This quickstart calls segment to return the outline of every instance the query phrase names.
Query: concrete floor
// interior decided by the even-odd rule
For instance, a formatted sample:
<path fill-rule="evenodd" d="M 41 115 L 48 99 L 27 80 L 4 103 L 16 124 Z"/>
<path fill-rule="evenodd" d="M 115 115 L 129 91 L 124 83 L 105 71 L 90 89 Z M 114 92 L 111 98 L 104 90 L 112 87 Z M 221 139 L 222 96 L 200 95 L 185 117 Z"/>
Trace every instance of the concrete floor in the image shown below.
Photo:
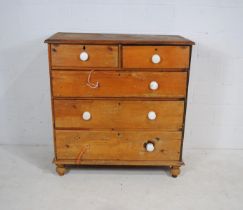
<path fill-rule="evenodd" d="M 182 167 L 182 174 L 177 178 L 171 178 L 168 170 L 157 168 L 89 168 L 73 169 L 69 173 L 62 177 L 56 176 L 54 165 L 51 164 L 52 158 L 52 146 L 1 146 L 0 147 L 0 210 L 34 210 L 38 209 L 49 210 L 69 210 L 73 209 L 90 210 L 134 210 L 138 209 L 157 210 L 172 210 L 177 209 L 184 210 L 220 210 L 243 210 L 243 150 L 184 150 L 184 160 L 187 164 Z"/>

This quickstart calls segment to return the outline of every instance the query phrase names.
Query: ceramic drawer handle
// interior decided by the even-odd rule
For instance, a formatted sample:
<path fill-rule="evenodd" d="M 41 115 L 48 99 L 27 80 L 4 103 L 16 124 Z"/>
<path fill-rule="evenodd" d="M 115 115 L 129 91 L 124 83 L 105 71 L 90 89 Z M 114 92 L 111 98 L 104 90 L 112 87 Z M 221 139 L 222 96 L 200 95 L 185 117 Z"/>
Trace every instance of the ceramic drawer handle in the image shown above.
<path fill-rule="evenodd" d="M 155 112 L 154 111 L 150 111 L 149 113 L 148 111 L 148 119 L 151 120 L 155 120 L 156 118 L 157 117 Z"/>
<path fill-rule="evenodd" d="M 151 81 L 150 84 L 150 89 L 153 90 L 157 90 L 159 85 L 158 84 L 156 81 Z"/>
<path fill-rule="evenodd" d="M 80 60 L 83 61 L 87 61 L 89 57 L 88 53 L 86 52 L 81 52 L 80 55 Z"/>
<path fill-rule="evenodd" d="M 83 120 L 87 121 L 91 119 L 91 113 L 87 111 L 86 111 L 82 113 L 84 114 L 82 116 Z"/>
<path fill-rule="evenodd" d="M 152 57 L 152 61 L 154 64 L 158 64 L 160 61 L 161 60 L 159 55 L 158 54 L 154 54 Z"/>
<path fill-rule="evenodd" d="M 155 148 L 154 149 L 154 144 L 152 143 L 148 143 L 147 142 L 146 147 L 147 152 L 153 152 Z"/>

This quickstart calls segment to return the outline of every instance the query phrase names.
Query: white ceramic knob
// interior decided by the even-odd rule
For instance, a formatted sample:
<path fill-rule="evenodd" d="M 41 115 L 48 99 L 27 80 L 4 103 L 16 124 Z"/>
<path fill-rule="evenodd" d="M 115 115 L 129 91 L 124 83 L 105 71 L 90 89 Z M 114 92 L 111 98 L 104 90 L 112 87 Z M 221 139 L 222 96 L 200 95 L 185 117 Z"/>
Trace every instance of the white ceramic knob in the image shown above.
<path fill-rule="evenodd" d="M 83 61 L 87 61 L 89 57 L 88 53 L 87 52 L 84 52 L 80 53 L 80 60 Z"/>
<path fill-rule="evenodd" d="M 83 120 L 87 120 L 86 121 L 91 119 L 91 113 L 87 111 L 83 112 L 83 116 L 82 114 Z"/>
<path fill-rule="evenodd" d="M 154 54 L 152 57 L 152 61 L 154 64 L 158 64 L 160 61 L 161 60 L 159 55 L 158 54 Z"/>
<path fill-rule="evenodd" d="M 146 146 L 146 150 L 149 152 L 153 152 L 154 151 L 154 147 L 153 143 L 147 143 Z"/>
<path fill-rule="evenodd" d="M 156 113 L 154 111 L 150 111 L 148 114 L 148 119 L 151 120 L 155 120 L 156 118 Z"/>
<path fill-rule="evenodd" d="M 155 81 L 151 81 L 150 84 L 150 89 L 153 90 L 157 90 L 158 88 L 158 83 Z"/>

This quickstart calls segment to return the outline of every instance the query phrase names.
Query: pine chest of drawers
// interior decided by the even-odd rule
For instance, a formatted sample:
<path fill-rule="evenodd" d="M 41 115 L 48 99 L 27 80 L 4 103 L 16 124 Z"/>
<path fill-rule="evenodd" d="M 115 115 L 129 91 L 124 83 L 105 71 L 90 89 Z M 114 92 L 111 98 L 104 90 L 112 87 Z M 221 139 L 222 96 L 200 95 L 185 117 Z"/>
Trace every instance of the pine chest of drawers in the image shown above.
<path fill-rule="evenodd" d="M 56 33 L 45 41 L 48 45 L 52 103 L 56 171 L 63 176 L 68 165 L 110 165 L 169 166 L 173 177 L 178 176 L 182 162 L 182 152 L 188 84 L 189 76 L 190 60 L 193 42 L 180 36 L 146 35 L 58 33 Z"/>

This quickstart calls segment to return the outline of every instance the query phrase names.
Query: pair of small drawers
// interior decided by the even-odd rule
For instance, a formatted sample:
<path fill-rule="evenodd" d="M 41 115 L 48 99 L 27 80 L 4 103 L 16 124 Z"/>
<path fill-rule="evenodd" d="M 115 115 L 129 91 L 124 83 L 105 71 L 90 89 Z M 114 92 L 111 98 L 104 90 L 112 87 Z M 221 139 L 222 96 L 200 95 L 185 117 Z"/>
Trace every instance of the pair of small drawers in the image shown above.
<path fill-rule="evenodd" d="M 78 164 L 84 160 L 135 161 L 180 161 L 180 155 L 184 114 L 184 101 L 186 97 L 188 72 L 190 57 L 190 46 L 156 46 L 100 45 L 56 44 L 50 44 L 50 59 L 52 94 L 55 135 L 56 159 L 74 161 Z"/>
<path fill-rule="evenodd" d="M 52 68 L 69 68 L 73 69 L 78 68 L 92 67 L 97 68 L 110 68 L 115 69 L 121 67 L 125 69 L 136 68 L 146 69 L 147 68 L 189 68 L 189 61 L 190 47 L 188 46 L 124 46 L 119 49 L 119 45 L 82 45 L 54 44 L 51 46 L 52 56 Z M 85 61 L 80 63 L 80 60 Z"/>

